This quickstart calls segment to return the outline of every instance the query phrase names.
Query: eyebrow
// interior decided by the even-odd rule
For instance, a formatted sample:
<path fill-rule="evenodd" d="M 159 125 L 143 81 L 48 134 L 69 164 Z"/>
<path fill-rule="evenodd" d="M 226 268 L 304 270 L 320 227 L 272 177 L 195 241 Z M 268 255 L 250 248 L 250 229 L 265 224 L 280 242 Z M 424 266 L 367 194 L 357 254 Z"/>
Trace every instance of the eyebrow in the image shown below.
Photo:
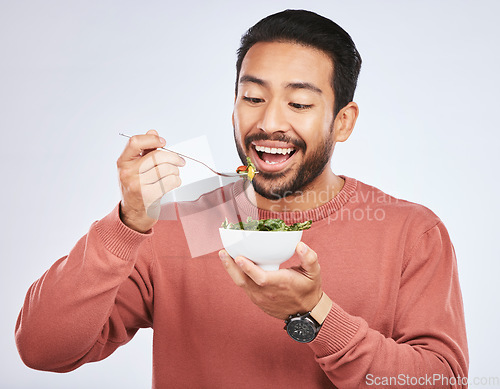
<path fill-rule="evenodd" d="M 295 83 L 290 83 L 286 85 L 286 88 L 293 89 L 306 89 L 318 94 L 322 94 L 322 90 L 314 85 L 310 83 L 306 82 L 293 82 Z"/>
<path fill-rule="evenodd" d="M 239 82 L 240 84 L 249 83 L 255 83 L 261 86 L 267 87 L 268 85 L 269 84 L 265 81 L 261 79 L 254 76 L 248 75 L 243 75 L 242 77 L 241 75 Z"/>
<path fill-rule="evenodd" d="M 314 85 L 310 83 L 306 82 L 293 82 L 287 84 L 284 88 L 291 89 L 305 89 L 313 92 L 319 94 L 323 93 L 321 89 Z M 254 83 L 261 86 L 265 87 L 269 86 L 268 82 L 257 77 L 250 75 L 242 75 L 239 81 L 239 84 L 250 83 Z"/>

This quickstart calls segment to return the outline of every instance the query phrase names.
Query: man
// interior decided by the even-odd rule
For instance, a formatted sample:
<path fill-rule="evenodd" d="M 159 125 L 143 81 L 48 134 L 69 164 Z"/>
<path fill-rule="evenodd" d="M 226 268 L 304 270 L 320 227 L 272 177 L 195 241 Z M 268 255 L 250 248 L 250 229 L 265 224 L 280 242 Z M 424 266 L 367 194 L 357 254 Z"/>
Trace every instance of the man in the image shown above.
<path fill-rule="evenodd" d="M 241 181 L 210 193 L 192 204 L 176 204 L 159 209 L 159 198 L 180 185 L 179 168 L 185 163 L 178 155 L 154 149 L 166 144 L 155 131 L 133 137 L 117 161 L 123 198 L 113 212 L 94 224 L 67 257 L 58 260 L 30 289 L 16 327 L 17 344 L 23 361 L 32 368 L 63 372 L 106 357 L 143 327 L 154 327 L 153 364 L 153 386 L 159 388 L 251 388 L 402 387 L 461 387 L 467 374 L 468 358 L 463 310 L 454 251 L 445 227 L 432 212 L 421 206 L 397 199 L 354 179 L 335 175 L 329 166 L 335 143 L 347 140 L 358 117 L 358 106 L 352 101 L 362 59 L 348 34 L 333 22 L 311 12 L 287 10 L 261 20 L 244 35 L 238 52 L 236 90 L 233 119 L 235 142 L 242 161 L 249 155 L 259 171 L 252 183 L 255 196 L 250 200 Z M 232 258 L 223 250 L 213 250 L 193 259 L 184 230 L 183 219 L 195 215 L 202 226 L 199 242 L 209 245 L 215 241 L 219 221 L 203 214 L 229 214 L 233 203 L 240 218 L 253 213 L 260 218 L 282 218 L 286 223 L 313 220 L 312 229 L 305 231 L 293 258 L 275 272 L 266 272 L 244 257 Z"/>

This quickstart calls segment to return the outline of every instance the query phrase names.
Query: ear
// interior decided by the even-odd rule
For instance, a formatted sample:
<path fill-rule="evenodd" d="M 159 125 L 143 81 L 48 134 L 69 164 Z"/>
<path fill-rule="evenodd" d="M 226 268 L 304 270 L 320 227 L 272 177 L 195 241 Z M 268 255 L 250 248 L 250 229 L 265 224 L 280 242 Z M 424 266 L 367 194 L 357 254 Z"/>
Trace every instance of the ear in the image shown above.
<path fill-rule="evenodd" d="M 354 128 L 357 118 L 359 114 L 359 110 L 358 105 L 354 102 L 350 102 L 344 107 L 340 110 L 335 119 L 334 124 L 334 130 L 335 142 L 343 142 L 347 140 L 351 134 Z"/>

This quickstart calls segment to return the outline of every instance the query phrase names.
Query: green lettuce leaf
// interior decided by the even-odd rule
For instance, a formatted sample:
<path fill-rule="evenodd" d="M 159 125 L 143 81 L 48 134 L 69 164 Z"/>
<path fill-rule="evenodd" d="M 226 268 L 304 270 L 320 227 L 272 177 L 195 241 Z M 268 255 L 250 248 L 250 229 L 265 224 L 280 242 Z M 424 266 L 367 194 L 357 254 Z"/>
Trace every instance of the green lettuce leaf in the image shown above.
<path fill-rule="evenodd" d="M 295 223 L 291 225 L 286 225 L 284 221 L 280 219 L 270 219 L 254 220 L 250 217 L 248 217 L 246 222 L 231 223 L 226 219 L 222 224 L 221 228 L 236 230 L 263 231 L 299 231 L 311 228 L 312 220 L 304 221 L 306 222 Z"/>

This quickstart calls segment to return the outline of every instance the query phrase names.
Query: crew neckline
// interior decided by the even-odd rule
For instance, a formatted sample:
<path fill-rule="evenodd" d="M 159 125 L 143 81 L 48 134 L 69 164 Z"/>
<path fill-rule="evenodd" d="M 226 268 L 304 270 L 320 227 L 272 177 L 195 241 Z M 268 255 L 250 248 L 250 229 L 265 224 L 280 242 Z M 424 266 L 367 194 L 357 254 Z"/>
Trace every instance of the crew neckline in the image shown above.
<path fill-rule="evenodd" d="M 303 211 L 279 212 L 265 210 L 258 208 L 251 203 L 244 192 L 243 183 L 243 179 L 233 184 L 232 193 L 237 204 L 237 208 L 247 215 L 258 215 L 258 219 L 282 219 L 286 224 L 290 224 L 310 220 L 314 222 L 322 220 L 338 210 L 347 203 L 354 193 L 357 186 L 357 181 L 356 179 L 340 175 L 345 181 L 343 186 L 339 193 L 332 199 L 319 207 Z"/>

